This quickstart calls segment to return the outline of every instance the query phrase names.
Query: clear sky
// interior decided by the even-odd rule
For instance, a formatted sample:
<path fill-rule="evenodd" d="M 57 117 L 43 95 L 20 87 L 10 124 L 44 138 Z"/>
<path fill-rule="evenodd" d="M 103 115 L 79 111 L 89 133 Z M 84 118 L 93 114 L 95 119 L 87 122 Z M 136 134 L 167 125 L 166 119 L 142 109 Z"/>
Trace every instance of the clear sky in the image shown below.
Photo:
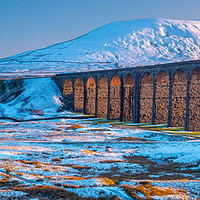
<path fill-rule="evenodd" d="M 0 58 L 6 57 L 12 55 L 26 51 L 44 47 L 52 44 L 57 43 L 71 39 L 81 35 L 101 26 L 114 21 L 130 20 L 142 18 L 194 19 L 200 19 L 200 0 L 0 0 Z"/>

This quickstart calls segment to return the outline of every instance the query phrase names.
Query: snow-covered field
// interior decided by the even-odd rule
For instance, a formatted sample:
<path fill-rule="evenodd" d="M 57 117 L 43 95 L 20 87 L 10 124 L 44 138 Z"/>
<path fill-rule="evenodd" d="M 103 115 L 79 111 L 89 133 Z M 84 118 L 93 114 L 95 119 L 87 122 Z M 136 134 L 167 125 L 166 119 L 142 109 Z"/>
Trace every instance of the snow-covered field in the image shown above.
<path fill-rule="evenodd" d="M 64 117 L 78 117 L 83 115 L 64 111 L 56 112 L 62 107 L 62 103 L 59 101 L 60 93 L 54 82 L 49 78 L 43 78 L 39 79 L 26 79 L 18 90 L 23 91 L 20 93 L 15 89 L 7 90 L 4 96 L 9 95 L 0 105 L 1 118 L 5 118 L 0 121 L 0 199 L 7 199 L 10 197 L 22 199 L 45 199 L 65 199 L 68 197 L 72 199 L 94 198 L 105 199 L 133 199 L 137 198 L 170 199 L 195 199 L 199 197 L 200 185 L 200 141 L 194 137 L 185 135 L 181 135 L 143 130 L 136 129 L 132 126 L 126 127 L 117 125 L 118 123 L 110 124 L 104 119 L 101 120 L 92 118 L 84 119 L 64 119 Z M 10 119 L 21 120 L 21 122 L 14 122 Z M 56 118 L 63 117 L 62 119 L 54 119 Z"/>
<path fill-rule="evenodd" d="M 121 127 L 114 127 L 108 123 L 102 124 L 97 124 L 95 119 L 80 120 L 74 119 L 59 119 L 54 120 L 31 122 L 10 122 L 1 121 L 0 128 L 0 196 L 17 196 L 21 195 L 25 199 L 31 197 L 38 198 L 46 194 L 37 193 L 38 186 L 48 187 L 63 188 L 67 191 L 75 193 L 82 197 L 92 197 L 96 198 L 101 197 L 109 199 L 116 198 L 115 195 L 122 199 L 132 199 L 130 194 L 127 190 L 128 187 L 135 191 L 135 195 L 139 197 L 147 195 L 142 189 L 136 188 L 140 185 L 144 189 L 147 185 L 152 187 L 152 191 L 159 186 L 165 191 L 172 188 L 172 192 L 167 195 L 163 193 L 151 193 L 151 198 L 156 199 L 196 199 L 200 194 L 200 161 L 200 141 L 190 139 L 186 137 L 149 131 L 146 131 Z M 28 189 L 34 188 L 36 193 L 31 193 Z M 52 197 L 50 191 L 45 197 Z"/>
<path fill-rule="evenodd" d="M 35 76 L 53 75 L 57 73 L 70 72 L 78 72 L 95 70 L 112 69 L 128 67 L 140 66 L 182 61 L 195 60 L 200 58 L 200 20 L 185 20 L 151 19 L 138 19 L 140 20 L 124 21 L 111 23 L 90 32 L 82 36 L 69 41 L 57 44 L 41 49 L 26 52 L 3 59 L 0 60 L 0 78 L 21 76 L 25 77 L 34 75 Z"/>

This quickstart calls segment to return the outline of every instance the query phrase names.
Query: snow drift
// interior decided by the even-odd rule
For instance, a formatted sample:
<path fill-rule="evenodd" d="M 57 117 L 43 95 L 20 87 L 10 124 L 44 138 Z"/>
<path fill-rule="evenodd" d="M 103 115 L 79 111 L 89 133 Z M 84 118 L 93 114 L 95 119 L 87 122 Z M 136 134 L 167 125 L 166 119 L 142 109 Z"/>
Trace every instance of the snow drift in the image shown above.
<path fill-rule="evenodd" d="M 95 70 L 118 68 L 117 66 L 124 67 L 159 64 L 162 63 L 193 60 L 200 58 L 200 20 L 178 20 L 156 19 L 140 19 L 142 20 L 123 21 L 111 23 L 90 32 L 82 36 L 69 41 L 53 45 L 45 48 L 27 52 L 6 58 L 0 60 L 0 68 L 1 76 L 5 75 L 9 75 L 52 74 L 64 72 L 69 72 Z M 99 63 L 88 64 L 88 62 L 106 62 L 101 64 Z M 118 63 L 120 65 L 115 65 L 114 63 Z"/>
<path fill-rule="evenodd" d="M 59 100 L 59 96 L 61 96 L 61 94 L 55 83 L 49 78 L 38 78 L 36 79 L 28 79 L 24 80 L 22 86 L 18 90 L 22 91 L 18 96 L 13 99 L 9 100 L 5 103 L 0 103 L 0 117 L 11 117 L 19 119 L 25 119 L 34 118 L 44 114 L 46 116 L 51 115 L 55 115 L 60 106 L 62 106 L 61 102 Z M 18 92 L 16 91 L 8 91 L 8 94 L 13 93 L 13 94 Z"/>

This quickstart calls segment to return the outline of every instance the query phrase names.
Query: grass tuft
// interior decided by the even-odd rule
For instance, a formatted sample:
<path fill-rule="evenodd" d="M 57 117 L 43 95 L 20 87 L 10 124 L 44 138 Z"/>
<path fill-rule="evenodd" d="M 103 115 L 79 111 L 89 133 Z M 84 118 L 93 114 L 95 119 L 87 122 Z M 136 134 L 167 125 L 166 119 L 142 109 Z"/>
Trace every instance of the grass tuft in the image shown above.
<path fill-rule="evenodd" d="M 164 197 L 166 197 L 170 195 L 175 195 L 186 194 L 188 193 L 184 190 L 170 188 L 166 188 L 156 187 L 151 185 L 150 182 L 146 181 L 147 182 L 142 182 L 138 185 L 128 186 L 130 185 L 125 185 L 121 186 L 132 198 L 137 199 L 141 199 L 139 200 L 146 199 L 154 199 L 155 196 Z M 139 194 L 143 194 L 145 197 L 146 198 L 141 198 L 139 195 Z"/>

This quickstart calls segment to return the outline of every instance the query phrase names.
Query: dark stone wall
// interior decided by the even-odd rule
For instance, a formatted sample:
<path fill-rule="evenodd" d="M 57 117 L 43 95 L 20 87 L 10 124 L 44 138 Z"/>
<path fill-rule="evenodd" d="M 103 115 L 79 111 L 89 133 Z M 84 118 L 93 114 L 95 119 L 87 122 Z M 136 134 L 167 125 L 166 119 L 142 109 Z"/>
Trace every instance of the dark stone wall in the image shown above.
<path fill-rule="evenodd" d="M 87 81 L 86 86 L 86 100 L 85 107 L 86 105 L 85 110 L 85 114 L 88 114 L 95 115 L 95 108 L 96 92 L 96 84 L 94 78 L 90 77 Z"/>
<path fill-rule="evenodd" d="M 169 97 L 169 78 L 166 72 L 161 70 L 157 76 L 156 81 L 156 85 L 155 102 L 155 124 L 166 124 L 168 121 L 168 115 Z"/>
<path fill-rule="evenodd" d="M 84 84 L 81 78 L 77 78 L 77 79 L 74 86 L 74 110 L 75 112 L 79 112 L 81 113 L 83 112 L 84 102 Z"/>
<path fill-rule="evenodd" d="M 107 117 L 107 113 L 108 99 L 108 84 L 107 80 L 105 76 L 104 76 L 100 77 L 100 78 L 98 82 L 98 91 L 97 108 L 97 117 L 99 118 L 103 118 Z"/>
<path fill-rule="evenodd" d="M 173 78 L 172 81 L 172 111 L 171 126 L 176 127 L 184 127 L 185 125 L 186 104 L 187 83 L 187 79 L 186 75 L 184 71 L 180 69 L 178 69 L 175 73 Z"/>
<path fill-rule="evenodd" d="M 200 129 L 200 68 L 197 68 L 192 72 L 190 80 L 189 95 L 189 131 L 199 131 Z"/>
<path fill-rule="evenodd" d="M 125 76 L 123 87 L 123 121 L 132 121 L 133 119 L 134 102 L 135 88 L 135 83 L 133 78 L 131 74 L 129 74 Z"/>
<path fill-rule="evenodd" d="M 142 78 L 140 84 L 140 122 L 142 123 L 151 122 L 152 120 L 152 112 L 153 94 L 153 81 L 152 77 L 149 73 L 145 73 Z"/>
<path fill-rule="evenodd" d="M 110 119 L 119 119 L 120 117 L 120 113 L 121 97 L 121 82 L 118 76 L 116 75 L 114 75 L 111 81 L 110 88 L 110 106 L 109 110 L 110 114 Z"/>

